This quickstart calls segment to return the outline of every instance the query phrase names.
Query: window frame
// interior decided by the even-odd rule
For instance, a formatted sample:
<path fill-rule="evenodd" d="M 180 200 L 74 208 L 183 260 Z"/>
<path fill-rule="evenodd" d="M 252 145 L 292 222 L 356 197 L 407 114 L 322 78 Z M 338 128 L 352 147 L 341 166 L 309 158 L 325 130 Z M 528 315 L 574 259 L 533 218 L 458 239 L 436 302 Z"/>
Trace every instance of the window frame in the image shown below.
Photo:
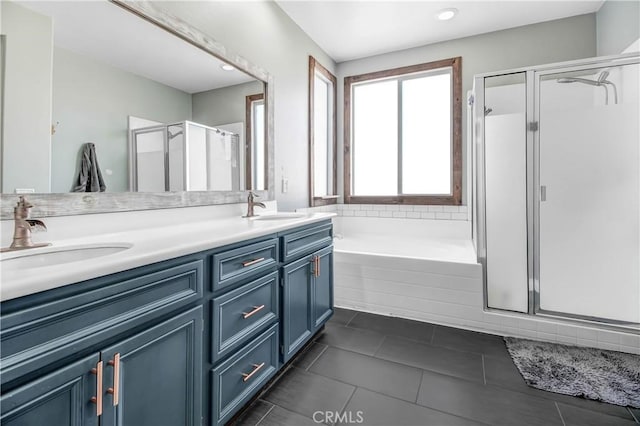
<path fill-rule="evenodd" d="M 402 204 L 425 205 L 462 205 L 462 94 L 461 57 L 455 57 L 436 61 L 346 77 L 344 79 L 344 151 L 344 204 Z M 451 195 L 410 195 L 378 196 L 357 196 L 351 194 L 352 184 L 352 90 L 354 85 L 393 77 L 401 77 L 407 75 L 451 66 L 452 72 L 452 135 L 451 142 L 452 146 L 451 169 L 452 176 L 451 187 L 452 191 Z"/>
<path fill-rule="evenodd" d="M 309 154 L 309 204 L 311 207 L 337 204 L 338 196 L 337 171 L 337 78 L 328 70 L 317 61 L 314 57 L 310 55 L 309 60 L 308 89 L 308 122 Z M 329 135 L 332 146 L 333 158 L 328 164 L 331 164 L 333 177 L 332 190 L 333 194 L 322 196 L 315 196 L 314 193 L 315 166 L 314 161 L 314 123 L 315 117 L 314 112 L 314 85 L 316 72 L 327 80 L 331 82 L 333 87 L 332 94 L 332 113 L 328 119 L 333 120 L 332 130 Z"/>

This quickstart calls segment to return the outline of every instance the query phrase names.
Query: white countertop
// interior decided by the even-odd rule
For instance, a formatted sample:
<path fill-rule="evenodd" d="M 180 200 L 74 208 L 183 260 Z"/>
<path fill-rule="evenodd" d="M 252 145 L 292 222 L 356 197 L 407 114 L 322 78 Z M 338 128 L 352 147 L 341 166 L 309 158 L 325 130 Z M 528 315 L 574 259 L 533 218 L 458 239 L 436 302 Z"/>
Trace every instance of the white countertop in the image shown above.
<path fill-rule="evenodd" d="M 7 300 L 146 265 L 278 232 L 331 218 L 336 213 L 312 213 L 300 217 L 282 220 L 254 220 L 238 217 L 228 217 L 186 222 L 175 225 L 166 225 L 65 239 L 58 239 L 51 241 L 52 245 L 44 248 L 36 248 L 2 254 L 2 259 L 28 254 L 34 254 L 58 248 L 100 244 L 105 245 L 132 244 L 130 248 L 116 253 L 91 259 L 60 264 L 15 270 L 1 270 L 0 300 Z"/>

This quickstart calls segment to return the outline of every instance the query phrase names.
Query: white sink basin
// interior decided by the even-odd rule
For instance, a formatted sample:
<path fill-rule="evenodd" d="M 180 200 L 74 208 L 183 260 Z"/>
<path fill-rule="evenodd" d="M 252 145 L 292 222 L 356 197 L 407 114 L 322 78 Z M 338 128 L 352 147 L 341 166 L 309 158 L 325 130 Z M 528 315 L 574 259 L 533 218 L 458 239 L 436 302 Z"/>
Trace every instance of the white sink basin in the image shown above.
<path fill-rule="evenodd" d="M 10 271 L 37 268 L 81 261 L 107 256 L 129 249 L 133 245 L 126 243 L 104 243 L 102 244 L 90 244 L 71 246 L 38 248 L 22 250 L 3 254 L 0 260 L 0 264 L 3 271 Z"/>
<path fill-rule="evenodd" d="M 307 215 L 303 213 L 281 212 L 282 213 L 268 214 L 254 217 L 252 220 L 263 221 L 284 220 L 288 220 L 306 217 Z"/>

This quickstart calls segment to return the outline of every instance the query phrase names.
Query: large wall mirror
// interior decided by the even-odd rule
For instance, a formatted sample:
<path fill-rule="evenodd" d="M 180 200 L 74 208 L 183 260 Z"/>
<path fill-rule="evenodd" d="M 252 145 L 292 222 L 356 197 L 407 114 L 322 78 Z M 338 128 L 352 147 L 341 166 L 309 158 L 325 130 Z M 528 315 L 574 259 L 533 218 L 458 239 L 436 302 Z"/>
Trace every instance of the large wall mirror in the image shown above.
<path fill-rule="evenodd" d="M 2 64 L 2 155 L 0 173 L 4 219 L 11 216 L 12 200 L 18 193 L 27 194 L 42 214 L 50 215 L 226 203 L 243 201 L 249 188 L 266 198 L 273 199 L 272 97 L 269 74 L 236 55 L 230 54 L 217 42 L 148 2 L 104 1 L 81 2 L 59 1 L 36 2 L 7 0 L 1 2 Z"/>

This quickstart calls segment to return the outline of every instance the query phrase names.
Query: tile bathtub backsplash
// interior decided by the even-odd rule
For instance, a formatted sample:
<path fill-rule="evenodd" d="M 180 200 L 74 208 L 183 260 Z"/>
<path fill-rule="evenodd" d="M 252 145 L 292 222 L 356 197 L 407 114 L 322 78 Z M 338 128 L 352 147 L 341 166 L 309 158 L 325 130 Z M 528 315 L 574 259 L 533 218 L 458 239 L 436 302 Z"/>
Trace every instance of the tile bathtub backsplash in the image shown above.
<path fill-rule="evenodd" d="M 449 220 L 458 220 L 465 221 L 470 220 L 468 206 L 418 205 L 391 205 L 369 204 L 337 204 L 335 205 L 313 207 L 297 209 L 298 212 L 335 212 L 338 216 L 395 218 L 408 219 Z"/>

